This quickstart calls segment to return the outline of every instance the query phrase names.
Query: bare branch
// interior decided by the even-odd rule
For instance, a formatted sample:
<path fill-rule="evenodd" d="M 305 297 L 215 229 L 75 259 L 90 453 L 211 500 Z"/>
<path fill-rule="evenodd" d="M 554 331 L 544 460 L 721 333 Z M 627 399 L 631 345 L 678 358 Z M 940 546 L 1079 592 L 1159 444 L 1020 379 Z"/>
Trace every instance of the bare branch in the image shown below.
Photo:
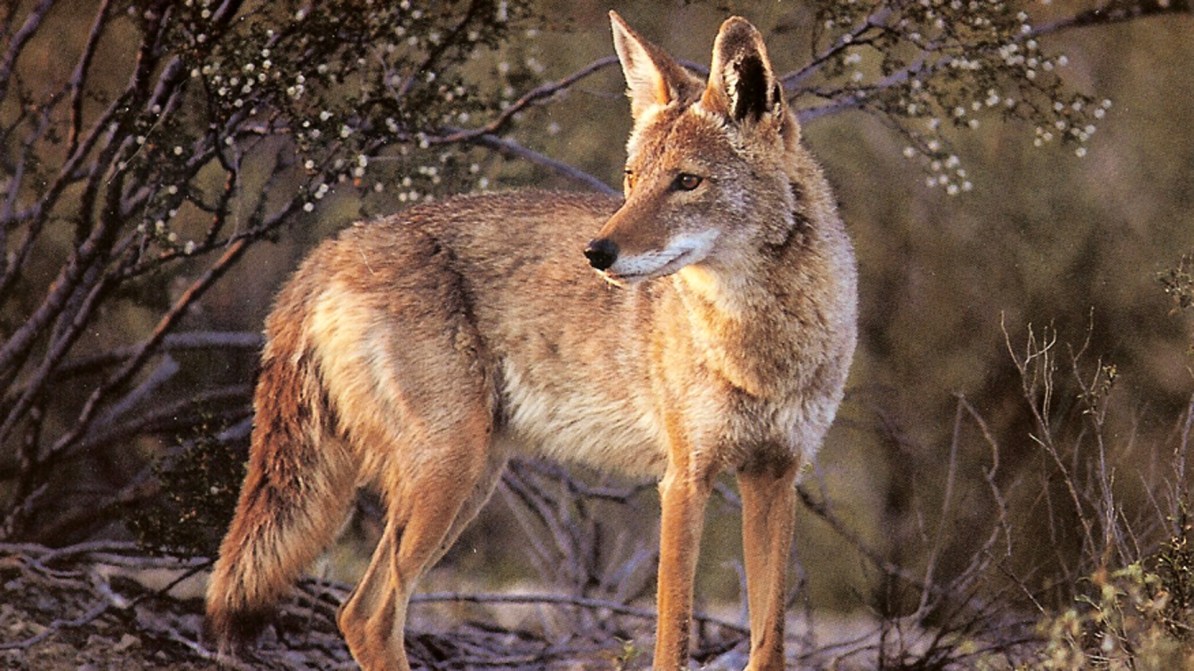
<path fill-rule="evenodd" d="M 92 393 L 84 405 L 74 426 L 59 439 L 50 450 L 49 457 L 64 451 L 88 430 L 102 400 L 113 390 L 122 386 L 137 373 L 175 323 L 196 300 L 220 277 L 228 270 L 244 251 L 248 242 L 248 238 L 241 238 L 231 244 L 224 254 L 183 292 L 168 312 L 160 319 L 151 336 L 139 346 L 136 354 L 128 360 L 123 367 Z"/>
<path fill-rule="evenodd" d="M 583 79 L 618 62 L 616 56 L 607 56 L 595 60 L 586 66 L 567 76 L 553 82 L 547 82 L 538 86 L 524 94 L 510 105 L 502 110 L 500 114 L 487 124 L 476 128 L 454 130 L 442 135 L 428 137 L 428 141 L 433 144 L 446 144 L 479 141 L 483 136 L 493 136 L 501 132 L 516 114 L 533 105 L 566 90 Z"/>
<path fill-rule="evenodd" d="M 1176 14 L 1194 14 L 1194 5 L 1188 0 L 1111 0 L 1095 8 L 1082 11 L 1070 16 L 1036 27 L 1031 33 L 1036 36 L 1048 35 L 1074 29 L 1116 24 L 1141 19 Z"/>
<path fill-rule="evenodd" d="M 28 14 L 24 23 L 11 38 L 8 49 L 0 60 L 0 100 L 6 96 L 10 79 L 16 62 L 26 44 L 35 34 L 54 3 L 54 0 L 41 0 Z"/>
<path fill-rule="evenodd" d="M 504 155 L 525 160 L 544 167 L 571 180 L 584 185 L 596 191 L 610 195 L 617 195 L 618 191 L 610 187 L 601 180 L 565 162 L 548 157 L 523 146 L 512 140 L 494 135 L 482 135 L 471 140 L 476 144 L 493 149 Z"/>

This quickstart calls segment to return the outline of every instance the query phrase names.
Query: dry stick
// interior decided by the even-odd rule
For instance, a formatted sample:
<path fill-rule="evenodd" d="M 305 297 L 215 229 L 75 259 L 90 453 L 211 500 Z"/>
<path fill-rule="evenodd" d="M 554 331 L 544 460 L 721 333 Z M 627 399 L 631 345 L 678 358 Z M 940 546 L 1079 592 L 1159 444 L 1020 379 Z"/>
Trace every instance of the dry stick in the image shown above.
<path fill-rule="evenodd" d="M 565 162 L 552 158 L 523 146 L 512 140 L 494 135 L 486 134 L 471 140 L 475 144 L 493 149 L 504 155 L 515 157 L 547 168 L 569 179 L 589 187 L 601 193 L 616 195 L 621 192 L 612 188 L 599 179 Z"/>
<path fill-rule="evenodd" d="M 501 111 L 496 118 L 484 125 L 476 128 L 454 130 L 445 135 L 427 137 L 431 144 L 442 144 L 478 141 L 483 136 L 497 134 L 505 127 L 518 112 L 541 100 L 549 98 L 587 77 L 618 62 L 617 56 L 606 56 L 595 60 L 571 74 L 558 80 L 542 84 L 529 91 Z"/>
<path fill-rule="evenodd" d="M 31 10 L 24 23 L 11 38 L 9 48 L 0 62 L 0 100 L 5 98 L 14 65 L 25 45 L 34 35 L 53 4 L 55 0 L 42 0 L 35 8 Z M 11 11 L 15 13 L 15 8 Z"/>
<path fill-rule="evenodd" d="M 531 557 L 535 562 L 537 571 L 542 575 L 549 575 L 563 558 L 556 555 L 563 553 L 563 549 L 557 547 L 558 552 L 553 552 L 551 548 L 541 540 L 543 535 L 532 520 L 537 518 L 540 525 L 550 534 L 550 524 L 540 502 L 531 492 L 531 488 L 525 481 L 525 476 L 519 472 L 518 463 L 513 463 L 502 476 L 500 489 L 516 521 L 523 530 L 526 538 L 530 544 Z"/>
<path fill-rule="evenodd" d="M 15 649 L 28 649 L 56 634 L 61 630 L 84 626 L 101 616 L 112 604 L 107 600 L 100 600 L 82 615 L 76 618 L 66 620 L 60 619 L 55 619 L 40 632 L 33 636 L 22 640 L 10 642 L 0 642 L 0 650 Z"/>
<path fill-rule="evenodd" d="M 814 55 L 811 61 L 796 71 L 780 77 L 781 83 L 785 91 L 791 91 L 796 89 L 833 57 L 857 44 L 864 34 L 874 28 L 883 27 L 894 12 L 888 7 L 883 5 L 878 5 L 879 9 L 869 15 L 853 28 L 842 35 L 819 54 Z"/>
<path fill-rule="evenodd" d="M 124 385 L 130 380 L 156 350 L 157 346 L 176 322 L 205 291 L 231 267 L 247 246 L 248 238 L 240 238 L 230 244 L 221 257 L 187 288 L 166 314 L 159 320 L 150 337 L 141 344 L 136 352 L 124 366 L 91 394 L 71 430 L 58 440 L 51 449 L 49 457 L 57 455 L 69 448 L 84 433 L 89 429 L 102 399 L 115 389 Z"/>
<path fill-rule="evenodd" d="M 1012 553 L 1011 528 L 1008 518 L 1008 511 L 1006 498 L 996 482 L 996 476 L 1001 465 L 1001 454 L 998 442 L 987 423 L 978 412 L 963 395 L 958 395 L 958 401 L 979 428 L 984 440 L 991 449 L 992 463 L 990 468 L 984 470 L 984 478 L 998 509 L 998 528 L 1001 529 L 1007 544 L 1004 555 L 1010 557 Z"/>
<path fill-rule="evenodd" d="M 911 586 L 919 590 L 938 589 L 933 586 L 924 584 L 920 579 L 904 568 L 887 560 L 865 542 L 860 535 L 850 528 L 830 510 L 827 502 L 815 500 L 809 492 L 802 486 L 798 486 L 797 491 L 802 501 L 808 509 L 828 524 L 836 533 L 852 545 L 871 563 L 886 574 L 903 580 Z"/>
<path fill-rule="evenodd" d="M 545 594 L 468 594 L 451 592 L 420 593 L 411 597 L 411 604 L 420 604 L 453 602 L 482 604 L 521 604 L 525 605 L 544 604 L 556 604 L 595 610 L 607 610 L 613 613 L 649 620 L 656 619 L 656 610 L 626 605 L 617 602 L 586 597 Z M 717 626 L 742 635 L 749 635 L 749 628 L 712 616 L 696 612 L 692 618 L 699 623 Z"/>
<path fill-rule="evenodd" d="M 81 301 L 70 301 L 64 306 L 58 318 L 59 323 L 39 367 L 30 377 L 23 392 L 19 396 L 0 425 L 0 442 L 12 432 L 19 422 L 35 409 L 52 374 L 82 332 L 94 311 L 105 296 L 116 275 L 115 271 L 102 272 L 94 267 L 87 272 L 92 278 L 85 281 L 93 284 Z M 21 501 L 38 488 L 34 476 L 39 469 L 41 456 L 37 454 L 37 442 L 27 441 L 22 447 L 20 457 L 21 469 L 14 500 Z M 5 534 L 13 532 L 19 519 L 19 512 L 24 510 L 25 506 L 17 506 L 5 519 L 4 526 Z M 97 228 L 105 228 L 110 224 L 104 223 Z M 123 250 L 116 255 L 124 254 Z"/>
<path fill-rule="evenodd" d="M 1143 0 L 1135 3 L 1114 2 L 1036 27 L 1025 33 L 1018 33 L 1014 38 L 1015 43 L 1022 44 L 1030 40 L 1076 28 L 1113 24 L 1169 14 L 1187 14 L 1193 11 L 1190 0 Z M 942 58 L 929 63 L 923 56 L 906 67 L 895 72 L 863 90 L 841 93 L 841 98 L 823 105 L 803 110 L 799 114 L 800 122 L 806 124 L 816 119 L 863 107 L 875 95 L 899 85 L 914 76 L 932 73 L 948 65 Z M 851 43 L 836 42 L 798 71 L 781 77 L 785 90 L 790 92 L 805 81 L 834 55 L 850 47 Z M 873 21 L 871 16 L 851 31 L 851 35 L 860 35 L 870 28 L 882 25 Z"/>
<path fill-rule="evenodd" d="M 162 434 L 179 432 L 194 428 L 203 420 L 218 422 L 234 422 L 253 417 L 249 402 L 253 389 L 250 384 L 231 384 L 203 391 L 164 406 L 143 412 L 121 424 L 107 424 L 98 435 L 89 435 L 78 442 L 71 450 L 71 455 L 81 454 L 110 445 L 118 444 L 148 433 Z M 195 413 L 194 408 L 209 404 L 219 404 L 227 407 L 219 411 L 213 409 L 200 416 Z M 221 444 L 245 438 L 238 434 L 230 439 L 218 440 Z"/>
<path fill-rule="evenodd" d="M 1176 471 L 1174 475 L 1175 481 L 1171 488 L 1171 510 L 1170 515 L 1176 523 L 1183 514 L 1190 499 L 1190 489 L 1187 484 L 1187 463 L 1189 456 L 1191 443 L 1190 439 L 1194 429 L 1194 394 L 1192 394 L 1186 408 L 1185 419 L 1182 425 L 1180 438 L 1175 444 L 1175 452 L 1173 461 Z"/>
<path fill-rule="evenodd" d="M 423 73 L 432 71 L 436 66 L 436 62 L 446 53 L 448 48 L 455 42 L 455 38 L 464 33 L 468 26 L 477 16 L 477 11 L 484 3 L 473 0 L 466 11 L 464 16 L 457 24 L 444 38 L 440 40 L 419 65 L 411 69 L 410 73 L 403 81 L 396 92 L 395 97 L 399 99 L 404 98 L 413 85 L 417 77 Z"/>
<path fill-rule="evenodd" d="M 1001 317 L 1001 328 L 1004 332 L 1006 345 L 1021 378 L 1022 393 L 1031 413 L 1038 435 L 1030 434 L 1030 439 L 1040 446 L 1062 475 L 1062 480 L 1083 530 L 1083 541 L 1092 552 L 1095 547 L 1092 524 L 1087 516 L 1071 470 L 1065 465 L 1054 439 L 1054 432 L 1050 418 L 1054 388 L 1053 376 L 1056 368 L 1052 352 L 1057 342 L 1057 332 L 1053 332 L 1052 337 L 1045 335 L 1038 344 L 1030 324 L 1027 329 L 1027 342 L 1023 359 L 1016 354 L 1011 344 L 1010 337 Z M 1037 400 L 1038 387 L 1041 391 L 1041 399 Z M 1050 513 L 1051 524 L 1054 516 Z"/>
<path fill-rule="evenodd" d="M 51 321 L 57 319 L 83 280 L 88 270 L 110 250 L 112 240 L 121 223 L 115 215 L 101 218 L 84 239 L 80 230 L 80 243 L 76 245 L 45 298 L 34 312 L 0 348 L 0 388 L 6 387 L 12 382 L 25 362 L 36 340 Z M 147 29 L 138 50 L 136 67 L 125 90 L 112 105 L 130 105 L 145 98 L 147 85 L 158 64 L 155 42 L 156 31 L 161 27 L 160 16 L 153 14 L 146 19 Z M 97 205 L 100 188 L 100 172 L 90 174 L 89 182 L 81 198 L 79 225 L 90 218 Z M 132 146 L 132 134 L 126 134 L 119 145 L 108 145 L 96 160 L 96 165 L 107 166 Z M 110 175 L 106 183 L 106 203 L 112 208 L 118 202 L 124 174 L 120 169 Z M 112 132 L 117 133 L 124 124 L 115 124 Z M 59 183 L 66 172 L 65 167 L 60 173 Z"/>
<path fill-rule="evenodd" d="M 66 155 L 72 155 L 78 147 L 80 131 L 82 122 L 83 90 L 87 75 L 96 52 L 100 38 L 107 24 L 112 3 L 111 0 L 103 0 L 97 12 L 82 53 L 69 81 L 70 99 L 70 118 L 68 124 Z"/>
<path fill-rule="evenodd" d="M 933 585 L 940 555 L 944 545 L 946 525 L 952 512 L 953 492 L 956 479 L 959 445 L 963 414 L 963 407 L 959 403 L 956 408 L 950 450 L 945 487 L 940 515 L 934 541 L 928 556 L 923 581 L 925 585 Z M 920 620 L 936 602 L 929 590 L 921 591 L 921 599 L 913 618 Z"/>
<path fill-rule="evenodd" d="M 6 193 L 0 212 L 0 249 L 9 250 L 8 239 L 9 228 L 15 228 L 19 219 L 15 212 L 18 198 L 23 190 L 26 169 L 33 159 L 35 147 L 39 145 L 53 126 L 53 110 L 59 100 L 53 96 L 40 107 L 36 124 L 19 144 L 21 149 L 4 163 L 10 167 Z M 21 276 L 21 271 L 32 248 L 32 241 L 37 237 L 34 231 L 27 230 L 25 238 L 10 251 L 0 256 L 0 299 L 10 295 L 12 286 Z M 13 133 L 30 110 L 22 109 L 10 127 Z"/>
<path fill-rule="evenodd" d="M 159 351 L 168 352 L 214 349 L 226 350 L 233 349 L 259 350 L 265 342 L 263 336 L 257 332 L 235 331 L 189 331 L 167 335 L 160 344 Z M 134 355 L 144 343 L 139 343 L 134 345 L 120 347 L 101 353 L 84 356 L 60 366 L 54 378 L 55 382 L 63 381 L 73 376 L 87 374 L 118 363 Z"/>
<path fill-rule="evenodd" d="M 1076 28 L 1119 23 L 1156 16 L 1194 12 L 1194 7 L 1189 0 L 1139 0 L 1135 2 L 1125 2 L 1113 0 L 1098 7 L 1086 10 L 1073 15 L 1041 26 L 1030 32 L 1034 36 L 1041 36 Z"/>

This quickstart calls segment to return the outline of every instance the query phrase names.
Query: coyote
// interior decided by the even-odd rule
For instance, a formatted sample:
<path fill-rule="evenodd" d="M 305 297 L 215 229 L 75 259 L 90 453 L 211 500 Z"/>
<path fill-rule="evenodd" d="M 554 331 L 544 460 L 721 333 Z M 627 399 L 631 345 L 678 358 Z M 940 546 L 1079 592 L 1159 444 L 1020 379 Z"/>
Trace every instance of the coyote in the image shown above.
<path fill-rule="evenodd" d="M 696 77 L 610 12 L 615 46 L 627 83 L 633 119 L 622 200 L 597 195 L 527 192 L 466 196 L 413 207 L 396 216 L 354 226 L 314 250 L 282 290 L 267 322 L 247 476 L 206 595 L 209 629 L 224 649 L 251 638 L 300 572 L 331 542 L 349 512 L 356 486 L 374 486 L 384 497 L 385 526 L 369 565 L 337 617 L 354 659 L 366 670 L 408 669 L 403 632 L 408 602 L 417 579 L 440 558 L 489 497 L 510 454 L 543 456 L 635 476 L 658 477 L 662 512 L 654 667 L 659 670 L 687 669 L 695 568 L 707 499 L 718 473 L 733 468 L 741 491 L 752 670 L 783 669 L 785 582 L 801 466 L 815 455 L 839 404 L 856 341 L 856 269 L 852 249 L 821 170 L 804 148 L 759 32 L 743 18 L 728 18 L 717 34 L 708 81 Z"/>

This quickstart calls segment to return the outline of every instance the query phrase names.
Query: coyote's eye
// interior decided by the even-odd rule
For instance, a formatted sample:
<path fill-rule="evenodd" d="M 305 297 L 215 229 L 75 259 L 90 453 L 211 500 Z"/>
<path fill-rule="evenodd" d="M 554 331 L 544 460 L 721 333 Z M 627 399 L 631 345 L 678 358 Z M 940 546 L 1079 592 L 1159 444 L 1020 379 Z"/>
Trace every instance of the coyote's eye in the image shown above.
<path fill-rule="evenodd" d="M 626 190 L 632 190 L 635 185 L 636 181 L 636 176 L 634 172 L 627 168 L 624 172 L 624 176 L 625 186 Z"/>
<path fill-rule="evenodd" d="M 673 181 L 673 189 L 683 191 L 691 191 L 697 188 L 703 181 L 703 177 L 689 173 L 679 173 Z"/>

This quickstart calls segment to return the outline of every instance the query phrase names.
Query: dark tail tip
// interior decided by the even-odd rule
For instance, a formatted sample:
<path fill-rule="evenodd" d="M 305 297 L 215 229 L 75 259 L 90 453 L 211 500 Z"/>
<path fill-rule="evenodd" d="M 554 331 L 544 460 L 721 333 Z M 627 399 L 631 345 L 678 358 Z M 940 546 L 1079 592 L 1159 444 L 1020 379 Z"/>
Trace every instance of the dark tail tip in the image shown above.
<path fill-rule="evenodd" d="M 239 658 L 252 648 L 266 626 L 271 621 L 273 614 L 271 610 L 266 609 L 239 611 L 232 611 L 222 608 L 208 607 L 203 629 L 204 642 L 217 651 L 220 658 L 230 657 Z"/>

